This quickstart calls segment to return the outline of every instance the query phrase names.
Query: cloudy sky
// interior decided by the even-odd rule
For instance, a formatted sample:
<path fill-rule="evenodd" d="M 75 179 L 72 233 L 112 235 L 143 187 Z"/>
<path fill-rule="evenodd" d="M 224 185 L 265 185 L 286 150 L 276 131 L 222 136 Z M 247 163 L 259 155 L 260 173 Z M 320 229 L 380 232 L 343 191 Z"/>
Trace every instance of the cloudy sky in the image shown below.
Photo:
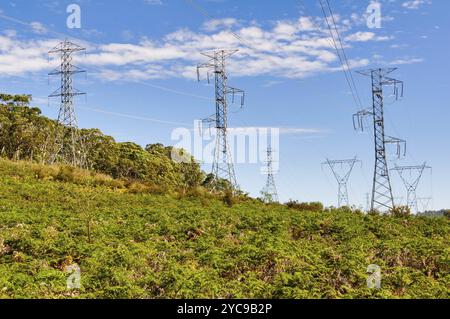
<path fill-rule="evenodd" d="M 275 2 L 251 0 L 163 0 L 85 1 L 38 0 L 34 2 L 23 0 L 0 2 L 0 82 L 2 91 L 33 94 L 34 102 L 48 116 L 57 117 L 58 101 L 47 102 L 46 96 L 58 87 L 57 79 L 48 79 L 47 75 L 58 63 L 56 55 L 49 58 L 47 53 L 66 37 L 87 49 L 85 54 L 76 55 L 75 62 L 89 72 L 87 77 L 80 76 L 75 81 L 77 88 L 88 93 L 88 98 L 77 100 L 80 127 L 97 127 L 121 141 L 133 141 L 142 145 L 158 142 L 173 145 L 172 132 L 179 127 L 193 128 L 193 121 L 207 117 L 214 113 L 213 88 L 205 82 L 197 83 L 196 65 L 207 61 L 201 53 L 219 48 L 240 50 L 228 60 L 229 84 L 246 90 L 246 107 L 240 111 L 239 105 L 232 106 L 230 112 L 230 127 L 272 127 L 280 129 L 281 137 L 279 148 L 280 170 L 277 180 L 281 199 L 319 200 L 329 205 L 336 204 L 336 185 L 330 173 L 319 164 L 327 158 L 338 159 L 359 156 L 364 166 L 355 168 L 349 190 L 353 204 L 365 206 L 366 193 L 370 191 L 373 166 L 373 147 L 369 132 L 363 134 L 353 131 L 352 114 L 358 110 L 350 92 L 318 0 L 285 0 Z M 418 197 L 434 196 L 434 208 L 450 207 L 450 193 L 446 185 L 450 170 L 446 164 L 450 154 L 446 146 L 449 134 L 446 128 L 450 113 L 448 106 L 449 92 L 448 36 L 450 28 L 446 13 L 450 9 L 446 0 L 381 0 L 381 28 L 369 28 L 366 10 L 372 1 L 330 0 L 336 23 L 352 71 L 373 67 L 400 67 L 395 76 L 405 81 L 405 97 L 395 104 L 389 99 L 386 107 L 387 133 L 408 140 L 408 153 L 404 159 L 398 160 L 391 154 L 391 165 L 415 165 L 427 161 L 434 169 L 434 177 L 426 173 Z M 260 164 L 240 164 L 237 168 L 238 182 L 255 197 L 264 184 L 265 177 L 260 174 Z M 370 80 L 354 73 L 355 82 L 364 107 L 371 106 Z M 81 29 L 69 29 L 67 25 L 67 6 L 77 3 L 81 9 Z M 400 202 L 406 198 L 404 187 L 394 174 L 395 193 Z"/>

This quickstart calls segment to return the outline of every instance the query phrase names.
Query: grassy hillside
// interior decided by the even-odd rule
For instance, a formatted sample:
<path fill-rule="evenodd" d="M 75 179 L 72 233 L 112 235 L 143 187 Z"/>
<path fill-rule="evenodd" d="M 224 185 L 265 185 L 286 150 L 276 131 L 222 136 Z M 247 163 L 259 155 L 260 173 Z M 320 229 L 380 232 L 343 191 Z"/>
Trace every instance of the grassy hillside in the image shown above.
<path fill-rule="evenodd" d="M 199 298 L 203 297 L 260 298 L 449 298 L 450 227 L 448 219 L 443 218 L 371 216 L 345 210 L 335 210 L 320 212 L 303 212 L 280 205 L 265 205 L 252 200 L 241 200 L 231 208 L 221 200 L 200 194 L 196 197 L 151 194 L 117 186 L 111 181 L 99 183 L 97 178 L 84 177 L 68 182 L 58 174 L 44 173 L 40 167 L 0 160 L 0 298 Z M 82 274 L 80 291 L 67 291 L 65 267 L 75 262 L 80 265 Z M 366 269 L 369 264 L 378 264 L 382 269 L 382 286 L 380 290 L 371 290 L 366 287 Z M 59 168 L 46 168 L 56 172 Z"/>

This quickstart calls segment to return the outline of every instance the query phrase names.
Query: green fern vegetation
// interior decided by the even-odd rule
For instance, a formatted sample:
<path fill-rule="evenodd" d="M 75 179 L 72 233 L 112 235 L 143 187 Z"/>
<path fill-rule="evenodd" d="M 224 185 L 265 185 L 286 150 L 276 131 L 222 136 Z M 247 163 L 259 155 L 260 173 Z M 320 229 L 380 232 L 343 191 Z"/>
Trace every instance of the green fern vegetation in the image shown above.
<path fill-rule="evenodd" d="M 47 143 L 56 124 L 41 115 L 39 109 L 28 107 L 29 97 L 0 95 L 0 148 L 1 152 L 0 167 L 0 298 L 449 298 L 450 276 L 450 226 L 448 216 L 432 218 L 410 215 L 402 209 L 390 215 L 368 214 L 348 208 L 328 209 L 319 203 L 265 204 L 242 194 L 236 196 L 230 191 L 213 194 L 208 190 L 208 178 L 194 161 L 190 164 L 175 164 L 170 159 L 171 149 L 158 144 L 144 148 L 130 143 L 119 143 L 95 130 L 83 130 L 85 139 L 100 148 L 88 152 L 89 170 L 83 170 L 59 164 L 50 166 L 44 164 L 52 143 Z M 66 267 L 75 263 L 81 267 L 81 290 L 68 290 Z M 381 266 L 382 280 L 380 289 L 367 289 L 367 267 L 372 264 Z"/>

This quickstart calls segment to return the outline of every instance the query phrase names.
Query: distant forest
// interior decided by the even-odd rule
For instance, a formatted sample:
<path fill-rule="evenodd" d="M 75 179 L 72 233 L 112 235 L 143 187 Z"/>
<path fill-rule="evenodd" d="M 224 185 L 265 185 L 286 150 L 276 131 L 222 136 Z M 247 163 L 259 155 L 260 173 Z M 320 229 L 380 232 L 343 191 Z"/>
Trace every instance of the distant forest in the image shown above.
<path fill-rule="evenodd" d="M 441 217 L 443 216 L 450 217 L 450 210 L 442 210 L 438 211 L 428 211 L 421 213 L 418 214 L 418 216 L 433 217 Z"/>
<path fill-rule="evenodd" d="M 151 144 L 144 148 L 132 142 L 120 143 L 116 142 L 113 137 L 105 135 L 98 129 L 80 129 L 77 134 L 82 142 L 85 159 L 85 168 L 90 170 L 109 175 L 117 179 L 135 180 L 158 186 L 168 191 L 183 189 L 191 189 L 202 186 L 206 186 L 210 177 L 202 171 L 198 162 L 193 157 L 189 163 L 177 163 L 171 160 L 172 147 L 166 147 L 161 144 Z M 66 129 L 55 121 L 43 116 L 40 109 L 35 107 L 30 107 L 31 96 L 25 95 L 16 95 L 0 94 L 0 156 L 15 161 L 24 160 L 42 164 L 48 164 L 57 147 L 55 137 L 57 132 Z"/>

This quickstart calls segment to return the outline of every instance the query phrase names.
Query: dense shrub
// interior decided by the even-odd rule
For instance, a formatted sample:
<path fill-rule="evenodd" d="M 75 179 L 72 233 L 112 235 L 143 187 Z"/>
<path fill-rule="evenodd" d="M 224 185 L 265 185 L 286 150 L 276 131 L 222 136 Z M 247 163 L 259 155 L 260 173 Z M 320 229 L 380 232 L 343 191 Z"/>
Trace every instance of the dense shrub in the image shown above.
<path fill-rule="evenodd" d="M 318 202 L 308 203 L 301 203 L 297 201 L 291 201 L 287 203 L 286 202 L 286 206 L 292 209 L 299 210 L 297 211 L 302 211 L 307 212 L 305 211 L 314 212 L 319 212 L 324 210 L 324 208 L 323 204 Z"/>
<path fill-rule="evenodd" d="M 398 206 L 400 207 L 395 207 L 392 209 L 391 209 L 389 213 L 394 217 L 399 217 L 401 218 L 411 216 L 411 210 L 409 207 L 405 206 Z"/>
<path fill-rule="evenodd" d="M 36 177 L 37 166 L 21 162 L 0 161 L 0 298 L 450 298 L 448 289 L 450 222 L 447 218 L 430 218 L 418 217 L 398 218 L 388 215 L 364 215 L 345 209 L 333 209 L 314 212 L 308 207 L 301 213 L 284 205 L 266 204 L 250 199 L 238 199 L 231 208 L 223 201 L 224 197 L 199 189 L 191 197 L 187 191 L 184 196 L 153 195 L 150 185 L 126 182 L 134 190 L 144 187 L 143 193 L 134 194 L 98 184 L 95 175 L 73 172 L 73 176 L 84 176 L 87 182 L 58 182 L 49 177 L 60 173 L 55 165 L 42 180 Z M 67 291 L 65 267 L 76 262 L 81 268 L 81 290 Z M 372 264 L 380 265 L 382 272 L 382 289 L 367 289 L 367 267 Z"/>
<path fill-rule="evenodd" d="M 231 190 L 227 190 L 224 195 L 223 198 L 223 202 L 230 208 L 232 208 L 235 202 L 235 200 L 233 192 Z"/>

